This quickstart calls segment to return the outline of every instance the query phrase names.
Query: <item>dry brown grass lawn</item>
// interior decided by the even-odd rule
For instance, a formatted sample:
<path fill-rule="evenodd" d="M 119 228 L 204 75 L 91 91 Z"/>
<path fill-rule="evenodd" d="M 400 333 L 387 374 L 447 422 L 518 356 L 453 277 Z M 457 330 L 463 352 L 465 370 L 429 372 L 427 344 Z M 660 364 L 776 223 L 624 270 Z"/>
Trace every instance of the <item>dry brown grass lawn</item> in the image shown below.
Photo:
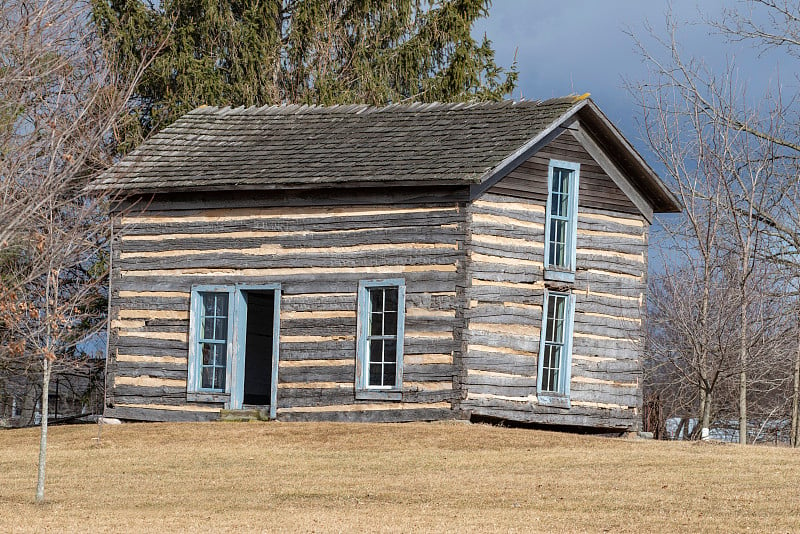
<path fill-rule="evenodd" d="M 0 531 L 318 531 L 505 531 L 526 532 L 621 531 L 800 532 L 800 451 L 785 448 L 636 441 L 456 423 L 384 425 L 369 424 L 209 423 L 205 424 L 132 424 L 104 427 L 101 444 L 96 444 L 97 428 L 93 425 L 51 428 L 46 506 L 33 505 L 38 434 L 35 429 L 0 431 Z"/>

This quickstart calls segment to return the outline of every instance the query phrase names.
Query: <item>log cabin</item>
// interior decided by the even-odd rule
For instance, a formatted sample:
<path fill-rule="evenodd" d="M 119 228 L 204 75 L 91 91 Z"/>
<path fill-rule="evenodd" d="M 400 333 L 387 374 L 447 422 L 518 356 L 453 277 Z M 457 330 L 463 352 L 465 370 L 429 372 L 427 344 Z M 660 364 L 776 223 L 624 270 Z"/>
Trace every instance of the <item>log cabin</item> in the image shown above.
<path fill-rule="evenodd" d="M 648 232 L 654 213 L 680 211 L 676 197 L 586 94 L 542 101 L 448 104 L 311 106 L 289 105 L 242 108 L 199 107 L 151 138 L 100 177 L 92 188 L 113 192 L 119 199 L 111 213 L 112 230 L 106 416 L 130 420 L 167 421 L 208 420 L 249 414 L 286 421 L 398 421 L 483 418 L 526 423 L 611 430 L 635 430 L 640 426 L 643 324 L 645 320 Z"/>

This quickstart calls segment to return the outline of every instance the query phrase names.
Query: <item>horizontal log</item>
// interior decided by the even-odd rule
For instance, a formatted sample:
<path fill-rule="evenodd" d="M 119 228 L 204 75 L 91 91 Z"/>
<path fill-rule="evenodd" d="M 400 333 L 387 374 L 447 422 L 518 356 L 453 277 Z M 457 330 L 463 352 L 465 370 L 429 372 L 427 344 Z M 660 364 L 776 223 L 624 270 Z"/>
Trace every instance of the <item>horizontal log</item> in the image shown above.
<path fill-rule="evenodd" d="M 323 224 L 340 221 L 349 221 L 357 223 L 357 227 L 363 228 L 371 221 L 382 222 L 395 217 L 398 221 L 427 220 L 437 216 L 458 216 L 459 212 L 456 204 L 449 207 L 435 206 L 405 206 L 396 208 L 385 206 L 378 208 L 366 206 L 341 206 L 333 208 L 319 207 L 300 208 L 296 207 L 238 208 L 229 208 L 224 210 L 166 211 L 159 213 L 152 211 L 142 214 L 132 214 L 122 217 L 120 221 L 121 226 L 135 226 L 141 228 L 147 224 L 159 225 L 174 224 L 187 225 L 191 224 L 228 223 L 258 221 L 267 224 L 272 222 L 280 225 L 282 221 L 303 222 L 303 229 L 316 231 L 315 224 Z M 278 226 L 274 230 L 284 230 L 288 228 Z"/>
<path fill-rule="evenodd" d="M 164 276 L 133 276 L 114 280 L 114 284 L 119 287 L 134 289 L 140 289 L 144 287 L 178 289 L 189 291 L 193 285 L 221 285 L 234 283 L 253 284 L 279 283 L 283 292 L 290 294 L 306 294 L 323 293 L 331 291 L 357 291 L 359 280 L 382 278 L 405 278 L 407 286 L 407 299 L 409 290 L 414 292 L 437 293 L 455 292 L 456 288 L 457 273 L 453 271 L 440 272 L 436 271 L 425 271 L 421 272 L 403 271 L 372 272 L 368 269 L 359 269 L 352 272 L 331 273 L 321 272 L 316 274 L 294 275 L 251 274 L 219 272 L 208 274 L 197 273 L 184 275 Z"/>
<path fill-rule="evenodd" d="M 132 354 L 149 353 L 156 355 L 188 354 L 188 341 L 179 341 L 167 339 L 155 339 L 150 337 L 132 336 L 116 336 L 112 331 L 112 339 L 109 346 L 113 349 L 117 349 L 123 352 Z"/>
<path fill-rule="evenodd" d="M 505 372 L 523 375 L 535 375 L 537 371 L 537 367 L 538 355 L 524 356 L 513 354 L 505 354 L 497 352 L 489 352 L 470 349 L 468 353 L 462 358 L 463 364 L 468 371 L 474 370 L 479 371 Z"/>
<path fill-rule="evenodd" d="M 620 431 L 629 431 L 638 429 L 640 425 L 640 416 L 632 413 L 628 417 L 609 415 L 574 413 L 542 413 L 538 407 L 534 410 L 529 410 L 512 407 L 497 407 L 490 405 L 477 404 L 470 400 L 461 403 L 462 409 L 468 410 L 474 415 L 521 422 L 538 424 L 615 430 Z"/>
<path fill-rule="evenodd" d="M 573 355 L 572 362 L 572 372 L 573 376 L 599 377 L 604 377 L 612 380 L 631 383 L 629 382 L 641 381 L 642 369 L 642 363 L 638 358 L 624 359 L 607 359 L 603 361 L 594 361 L 582 359 L 583 357 L 579 355 Z"/>
<path fill-rule="evenodd" d="M 148 194 L 128 197 L 116 207 L 117 213 L 173 213 L 177 211 L 195 215 L 204 213 L 207 209 L 261 208 L 272 206 L 284 208 L 294 206 L 305 208 L 311 206 L 366 206 L 385 205 L 436 206 L 447 207 L 459 202 L 466 201 L 469 197 L 469 188 L 465 186 L 445 187 L 419 187 L 389 188 L 368 187 L 360 184 L 352 187 L 327 188 L 323 190 L 316 189 L 253 191 L 220 191 L 159 194 Z"/>
<path fill-rule="evenodd" d="M 464 331 L 463 337 L 465 341 L 470 344 L 491 346 L 498 347 L 505 347 L 513 350 L 538 353 L 539 345 L 538 332 L 536 335 L 514 336 L 506 334 L 499 334 L 472 330 Z"/>
<path fill-rule="evenodd" d="M 292 383 L 307 382 L 311 383 L 320 382 L 348 382 L 352 385 L 355 373 L 355 364 L 351 360 L 350 364 L 337 366 L 291 367 L 280 366 L 278 376 L 281 383 Z"/>
<path fill-rule="evenodd" d="M 117 316 L 120 310 L 159 311 L 165 311 L 188 312 L 189 308 L 189 293 L 187 292 L 185 297 L 175 298 L 151 297 L 153 298 L 143 297 L 124 298 L 116 295 L 112 295 L 113 303 L 112 312 L 112 316 Z"/>
<path fill-rule="evenodd" d="M 115 367 L 115 384 L 123 384 L 128 379 L 136 379 L 142 377 L 150 377 L 156 379 L 165 379 L 179 381 L 185 386 L 187 375 L 187 368 L 185 364 L 181 365 L 169 364 L 146 364 L 135 362 L 123 362 L 118 361 Z"/>
<path fill-rule="evenodd" d="M 164 422 L 190 422 L 213 421 L 219 419 L 219 409 L 206 411 L 184 410 L 170 410 L 132 405 L 119 404 L 112 408 L 106 408 L 104 413 L 105 417 L 115 418 L 125 420 Z"/>
<path fill-rule="evenodd" d="M 120 386 L 153 387 L 177 388 L 186 389 L 186 381 L 185 377 L 181 378 L 165 378 L 162 376 L 154 376 L 145 374 L 141 374 L 134 376 L 126 375 L 120 372 L 119 364 L 116 369 L 117 371 L 114 382 L 114 387 L 119 388 Z"/>
<path fill-rule="evenodd" d="M 148 354 L 144 355 L 122 354 L 112 354 L 111 360 L 115 361 L 119 363 L 123 362 L 127 362 L 133 365 L 156 366 L 163 366 L 167 368 L 173 367 L 186 369 L 187 361 L 186 356 L 157 356 Z"/>
<path fill-rule="evenodd" d="M 176 250 L 254 249 L 261 248 L 266 251 L 276 247 L 276 253 L 282 253 L 284 249 L 315 249 L 331 247 L 353 247 L 373 244 L 394 245 L 404 247 L 415 243 L 428 244 L 456 245 L 460 236 L 458 223 L 441 225 L 399 226 L 389 228 L 357 229 L 311 232 L 306 230 L 210 232 L 204 233 L 184 233 L 145 235 L 123 235 L 121 249 L 123 253 L 153 253 Z M 297 226 L 302 228 L 302 222 Z"/>
<path fill-rule="evenodd" d="M 472 225 L 479 224 L 494 228 L 500 231 L 507 229 L 511 230 L 514 228 L 523 228 L 533 232 L 541 232 L 543 229 L 542 222 L 538 221 L 524 220 L 508 214 L 498 215 L 483 213 L 478 213 L 472 212 L 469 217 L 468 224 Z"/>
<path fill-rule="evenodd" d="M 137 276 L 139 272 L 166 275 L 184 273 L 201 273 L 205 270 L 247 275 L 262 272 L 266 275 L 285 275 L 310 273 L 312 269 L 327 273 L 352 272 L 356 269 L 374 270 L 374 272 L 393 272 L 400 268 L 401 272 L 426 271 L 455 272 L 455 265 L 464 254 L 454 249 L 442 248 L 405 250 L 396 248 L 377 251 L 355 252 L 319 252 L 312 254 L 278 254 L 252 255 L 234 251 L 197 254 L 179 254 L 175 256 L 157 257 L 128 256 L 117 262 L 123 276 Z"/>
<path fill-rule="evenodd" d="M 349 292 L 313 294 L 282 294 L 280 303 L 281 309 L 281 313 L 296 311 L 314 311 L 318 310 L 339 311 L 352 311 L 356 309 L 357 305 L 357 291 Z"/>
<path fill-rule="evenodd" d="M 176 344 L 179 346 L 171 345 L 175 342 L 169 342 L 169 344 L 151 343 L 152 347 L 139 343 L 128 344 L 124 347 L 117 339 L 112 339 L 109 353 L 113 356 L 117 350 L 122 354 L 126 354 L 134 356 L 145 356 L 175 358 L 186 360 L 188 353 L 188 344 Z"/>
<path fill-rule="evenodd" d="M 508 372 L 491 372 L 474 370 L 470 369 L 463 383 L 469 386 L 476 385 L 488 385 L 509 387 L 536 388 L 537 379 L 534 371 L 534 375 L 519 375 Z"/>
<path fill-rule="evenodd" d="M 451 381 L 456 371 L 452 365 L 448 364 L 410 364 L 406 361 L 404 361 L 403 375 L 404 383 L 408 382 Z"/>
<path fill-rule="evenodd" d="M 141 385 L 143 386 L 124 384 L 114 384 L 114 397 L 118 399 L 127 396 L 135 396 L 143 398 L 156 399 L 173 399 L 186 401 L 186 386 L 177 386 L 167 385 L 157 386 Z"/>
<path fill-rule="evenodd" d="M 390 423 L 420 421 L 434 421 L 454 419 L 459 415 L 450 408 L 438 409 L 421 408 L 417 409 L 393 410 L 394 409 L 377 410 L 351 411 L 328 411 L 320 412 L 306 411 L 278 412 L 278 420 L 283 421 L 303 422 L 318 421 L 341 422 L 357 422 Z"/>
<path fill-rule="evenodd" d="M 499 323 L 520 324 L 541 324 L 542 300 L 535 304 L 530 304 L 511 302 L 490 303 L 477 301 L 474 307 L 470 302 L 470 307 L 465 313 L 465 318 L 475 321 L 490 323 L 495 322 Z"/>

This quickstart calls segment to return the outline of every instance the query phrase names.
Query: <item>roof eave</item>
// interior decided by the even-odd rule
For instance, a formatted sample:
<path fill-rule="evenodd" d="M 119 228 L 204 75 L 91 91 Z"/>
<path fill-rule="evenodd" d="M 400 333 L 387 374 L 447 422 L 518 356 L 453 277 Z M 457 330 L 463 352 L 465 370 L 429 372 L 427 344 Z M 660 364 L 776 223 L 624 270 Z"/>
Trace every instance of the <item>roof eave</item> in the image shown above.
<path fill-rule="evenodd" d="M 260 191 L 302 191 L 339 188 L 358 189 L 367 187 L 380 188 L 388 186 L 395 187 L 445 187 L 449 188 L 458 187 L 467 187 L 474 184 L 477 180 L 469 179 L 457 180 L 417 180 L 384 182 L 376 181 L 319 182 L 299 184 L 273 183 L 265 184 L 254 184 L 190 185 L 172 186 L 168 190 L 158 187 L 138 187 L 134 184 L 115 185 L 99 184 L 92 186 L 93 190 L 113 192 L 125 196 L 180 193 L 198 193 L 227 191 L 231 192 Z"/>

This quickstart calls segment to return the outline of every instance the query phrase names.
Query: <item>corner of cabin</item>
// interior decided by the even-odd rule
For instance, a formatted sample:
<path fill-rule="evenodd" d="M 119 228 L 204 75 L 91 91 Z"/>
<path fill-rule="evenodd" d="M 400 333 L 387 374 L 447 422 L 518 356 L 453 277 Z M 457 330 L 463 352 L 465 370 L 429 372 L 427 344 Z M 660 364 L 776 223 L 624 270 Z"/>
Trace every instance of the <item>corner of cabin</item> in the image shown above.
<path fill-rule="evenodd" d="M 627 192 L 618 186 L 619 179 L 629 180 L 613 162 L 613 155 L 598 153 L 599 147 L 575 120 L 560 134 L 476 198 L 468 207 L 467 226 L 468 273 L 465 345 L 464 350 L 466 397 L 460 406 L 474 415 L 532 423 L 634 430 L 640 425 L 641 393 L 641 357 L 647 269 L 648 228 L 653 208 L 640 209 L 643 199 L 628 181 Z M 571 191 L 557 191 L 557 181 L 563 189 L 578 183 L 577 200 Z M 557 250 L 545 239 L 546 233 L 564 246 Z M 561 268 L 548 264 L 562 262 Z"/>

